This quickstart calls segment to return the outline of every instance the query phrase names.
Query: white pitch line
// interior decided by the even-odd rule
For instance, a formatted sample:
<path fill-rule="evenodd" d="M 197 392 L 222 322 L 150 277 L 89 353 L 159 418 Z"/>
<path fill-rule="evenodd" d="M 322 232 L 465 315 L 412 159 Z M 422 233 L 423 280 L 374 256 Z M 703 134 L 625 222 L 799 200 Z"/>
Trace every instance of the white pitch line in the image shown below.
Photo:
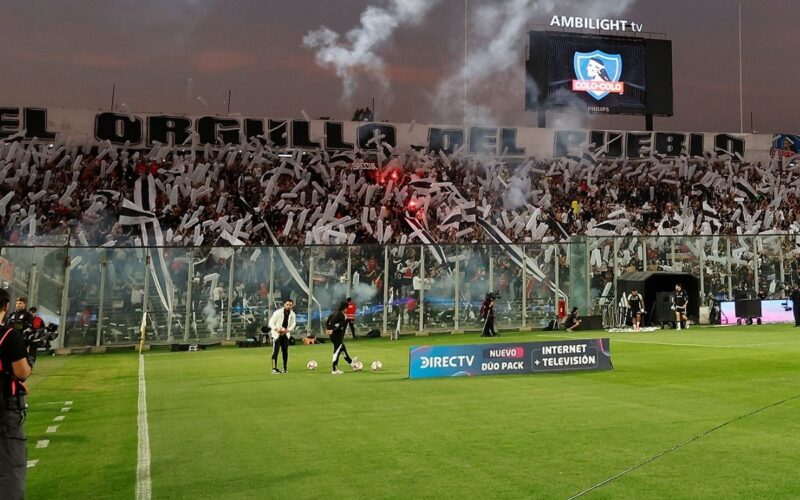
<path fill-rule="evenodd" d="M 71 409 L 71 407 L 63 407 L 62 409 L 61 407 L 61 412 L 64 413 L 69 412 Z"/>
<path fill-rule="evenodd" d="M 67 406 L 71 406 L 73 403 L 73 401 L 66 401 L 63 403 Z"/>
<path fill-rule="evenodd" d="M 714 345 L 706 344 L 684 343 L 652 342 L 654 341 L 643 341 L 620 339 L 612 339 L 616 342 L 659 345 L 676 346 L 701 347 L 714 348 L 742 348 L 775 345 L 792 345 L 792 343 L 778 342 L 780 343 L 760 343 L 752 344 L 730 345 Z"/>
<path fill-rule="evenodd" d="M 46 431 L 46 433 L 55 433 L 57 430 L 59 426 L 57 425 L 55 426 L 49 426 Z"/>
<path fill-rule="evenodd" d="M 138 419 L 138 450 L 137 473 L 136 496 L 137 500 L 150 500 L 151 494 L 150 460 L 149 433 L 147 417 L 146 390 L 144 356 L 139 354 L 139 376 Z"/>
<path fill-rule="evenodd" d="M 36 448 L 38 449 L 43 448 L 47 448 L 48 446 L 50 441 L 48 440 L 39 440 L 38 442 L 37 440 Z"/>
<path fill-rule="evenodd" d="M 38 459 L 34 459 L 36 460 L 31 460 L 27 461 L 27 468 L 31 468 L 36 466 L 38 462 Z"/>
<path fill-rule="evenodd" d="M 53 421 L 58 422 L 60 422 L 64 420 L 65 418 L 65 416 L 61 415 L 54 417 Z"/>

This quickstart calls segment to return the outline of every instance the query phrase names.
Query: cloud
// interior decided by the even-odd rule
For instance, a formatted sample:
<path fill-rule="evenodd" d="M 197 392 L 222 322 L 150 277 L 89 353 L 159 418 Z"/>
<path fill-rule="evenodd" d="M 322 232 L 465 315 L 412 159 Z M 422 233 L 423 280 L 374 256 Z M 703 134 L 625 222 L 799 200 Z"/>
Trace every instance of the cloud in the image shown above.
<path fill-rule="evenodd" d="M 219 73 L 235 70 L 254 65 L 258 62 L 258 58 L 254 54 L 250 53 L 226 50 L 222 49 L 213 49 L 199 52 L 192 59 L 192 63 L 195 70 L 200 74 Z"/>

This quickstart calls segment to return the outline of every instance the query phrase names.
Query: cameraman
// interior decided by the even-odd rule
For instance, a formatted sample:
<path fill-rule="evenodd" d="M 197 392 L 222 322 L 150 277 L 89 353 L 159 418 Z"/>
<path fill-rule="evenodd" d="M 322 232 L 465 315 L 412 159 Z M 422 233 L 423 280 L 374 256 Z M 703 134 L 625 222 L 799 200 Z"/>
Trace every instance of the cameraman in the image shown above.
<path fill-rule="evenodd" d="M 484 320 L 484 325 L 482 333 L 482 337 L 493 337 L 498 335 L 494 327 L 494 322 L 495 316 L 494 312 L 495 296 L 493 293 L 488 293 L 481 307 L 481 316 Z"/>
<path fill-rule="evenodd" d="M 22 382 L 30 375 L 31 369 L 28 363 L 22 332 L 16 330 L 11 323 L 7 322 L 10 298 L 6 290 L 0 289 L 0 324 L 4 325 L 0 332 L 0 489 L 4 499 L 15 500 L 24 498 L 26 469 L 27 465 L 27 453 L 22 425 L 27 411 L 27 391 Z"/>

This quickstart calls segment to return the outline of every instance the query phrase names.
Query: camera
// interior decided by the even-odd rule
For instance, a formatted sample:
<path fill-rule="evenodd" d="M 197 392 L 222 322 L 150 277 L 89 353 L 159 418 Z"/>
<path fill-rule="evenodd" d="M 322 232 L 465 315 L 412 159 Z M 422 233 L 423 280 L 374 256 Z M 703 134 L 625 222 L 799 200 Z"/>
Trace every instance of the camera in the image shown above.
<path fill-rule="evenodd" d="M 493 292 L 488 292 L 486 295 L 486 299 L 489 300 L 497 300 L 501 298 L 501 295 L 499 291 L 495 291 Z"/>
<path fill-rule="evenodd" d="M 58 325 L 51 323 L 46 326 L 34 329 L 30 328 L 24 330 L 24 342 L 29 354 L 28 360 L 31 367 L 35 366 L 38 350 L 43 347 L 46 353 L 51 353 L 51 344 L 58 336 Z"/>

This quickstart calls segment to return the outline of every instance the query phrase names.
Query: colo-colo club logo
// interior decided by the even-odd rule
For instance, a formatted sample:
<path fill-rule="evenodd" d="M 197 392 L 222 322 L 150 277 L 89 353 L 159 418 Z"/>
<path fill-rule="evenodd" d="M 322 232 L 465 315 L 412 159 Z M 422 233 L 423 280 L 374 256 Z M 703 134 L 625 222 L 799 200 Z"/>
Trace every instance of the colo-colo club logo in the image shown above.
<path fill-rule="evenodd" d="M 599 50 L 587 53 L 575 52 L 573 62 L 576 79 L 572 81 L 572 90 L 586 92 L 599 101 L 610 93 L 623 94 L 625 85 L 619 81 L 622 69 L 622 58 L 620 54 L 608 54 Z"/>

